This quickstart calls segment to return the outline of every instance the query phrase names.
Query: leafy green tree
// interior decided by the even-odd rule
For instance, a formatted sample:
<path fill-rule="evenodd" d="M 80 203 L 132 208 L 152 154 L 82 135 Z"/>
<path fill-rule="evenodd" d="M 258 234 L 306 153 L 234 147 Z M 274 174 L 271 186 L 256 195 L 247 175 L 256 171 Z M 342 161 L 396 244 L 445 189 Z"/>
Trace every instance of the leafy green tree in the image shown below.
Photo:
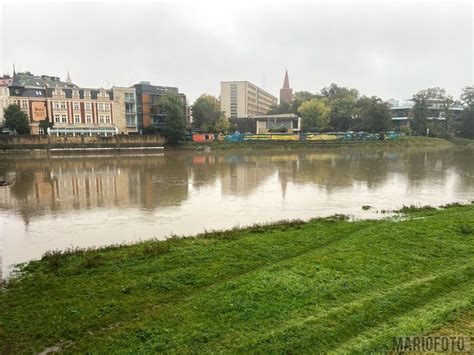
<path fill-rule="evenodd" d="M 324 100 L 314 98 L 309 101 L 303 102 L 298 109 L 298 113 L 300 113 L 302 120 L 302 131 L 317 131 L 328 125 L 329 121 L 330 108 L 326 104 Z"/>
<path fill-rule="evenodd" d="M 461 124 L 460 129 L 460 135 L 469 138 L 474 138 L 474 86 L 468 86 L 463 89 L 463 93 L 461 95 L 461 100 L 464 106 L 464 110 L 460 117 Z"/>
<path fill-rule="evenodd" d="M 422 90 L 413 96 L 414 105 L 410 113 L 412 120 L 412 129 L 419 135 L 425 135 L 428 127 L 428 118 L 434 116 L 439 116 L 441 111 L 441 115 L 444 110 L 449 111 L 450 101 L 446 94 L 445 90 L 438 87 Z M 432 108 L 432 103 L 434 102 L 439 103 L 441 108 Z"/>
<path fill-rule="evenodd" d="M 357 114 L 357 101 L 359 97 L 359 92 L 355 89 L 340 87 L 333 83 L 330 86 L 321 90 L 321 94 L 327 101 L 331 109 L 330 118 L 330 125 L 337 130 L 348 130 L 352 127 L 354 118 Z"/>
<path fill-rule="evenodd" d="M 419 135 L 425 135 L 428 127 L 429 108 L 428 104 L 428 100 L 425 95 L 419 93 L 413 96 L 414 105 L 410 111 L 409 115 L 412 119 L 411 125 L 414 132 Z"/>
<path fill-rule="evenodd" d="M 447 134 L 453 134 L 455 130 L 453 119 L 453 113 L 451 109 L 451 108 L 454 103 L 452 96 L 446 95 L 443 99 L 441 103 L 442 110 L 441 112 L 441 116 L 445 118 L 445 129 Z"/>
<path fill-rule="evenodd" d="M 273 105 L 267 113 L 268 115 L 283 114 L 290 113 L 291 106 L 290 105 L 290 104 L 284 101 L 283 102 L 279 102 L 281 103 L 277 105 Z"/>
<path fill-rule="evenodd" d="M 321 92 L 322 97 L 324 97 L 328 99 L 328 101 L 331 101 L 337 98 L 340 98 L 348 96 L 356 97 L 356 99 L 359 95 L 359 94 L 358 90 L 344 87 L 339 87 L 337 84 L 333 83 L 330 86 L 322 89 Z"/>
<path fill-rule="evenodd" d="M 229 122 L 223 113 L 222 112 L 219 118 L 218 118 L 216 123 L 214 127 L 214 131 L 216 132 L 227 133 L 230 127 L 230 123 Z"/>
<path fill-rule="evenodd" d="M 54 126 L 54 122 L 50 121 L 47 117 L 45 120 L 41 120 L 39 123 L 39 127 L 43 129 L 43 134 L 47 134 L 47 132 L 48 128 L 52 128 Z"/>
<path fill-rule="evenodd" d="M 463 87 L 463 91 L 461 95 L 461 102 L 466 106 L 464 107 L 474 108 L 474 86 L 468 86 L 464 88 Z"/>
<path fill-rule="evenodd" d="M 307 91 L 299 91 L 301 92 L 296 92 L 293 96 L 292 103 L 291 103 L 289 112 L 296 114 L 298 113 L 298 110 L 301 104 L 312 99 L 316 98 L 320 98 L 320 96 Z"/>
<path fill-rule="evenodd" d="M 331 109 L 330 118 L 330 125 L 339 131 L 346 131 L 351 129 L 353 125 L 354 118 L 357 114 L 357 98 L 351 95 L 348 96 L 337 98 L 331 101 L 329 105 Z"/>
<path fill-rule="evenodd" d="M 167 92 L 159 98 L 158 103 L 162 111 L 165 115 L 164 122 L 164 126 L 162 132 L 164 136 L 170 144 L 177 143 L 184 138 L 186 123 L 185 113 L 183 108 L 184 104 L 180 96 L 173 92 Z"/>
<path fill-rule="evenodd" d="M 376 133 L 389 131 L 392 126 L 392 119 L 389 104 L 376 96 L 369 97 L 363 96 L 358 101 L 358 129 L 370 132 Z"/>
<path fill-rule="evenodd" d="M 193 126 L 198 129 L 201 129 L 207 131 L 214 131 L 216 123 L 220 119 L 222 114 L 220 102 L 216 97 L 207 94 L 203 94 L 194 102 L 193 109 Z"/>
<path fill-rule="evenodd" d="M 22 111 L 18 105 L 11 104 L 6 108 L 4 110 L 4 126 L 9 129 L 14 130 L 19 134 L 27 134 L 30 132 L 28 116 Z"/>

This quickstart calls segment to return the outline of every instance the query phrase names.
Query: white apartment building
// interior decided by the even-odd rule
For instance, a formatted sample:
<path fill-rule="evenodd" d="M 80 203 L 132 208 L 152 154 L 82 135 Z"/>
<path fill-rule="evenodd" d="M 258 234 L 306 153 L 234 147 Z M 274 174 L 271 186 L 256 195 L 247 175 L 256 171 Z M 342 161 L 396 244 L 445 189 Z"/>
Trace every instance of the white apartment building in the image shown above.
<path fill-rule="evenodd" d="M 221 101 L 221 109 L 227 118 L 237 118 L 252 117 L 266 115 L 272 105 L 276 105 L 278 103 L 278 99 L 264 90 L 247 81 L 226 81 L 221 83 L 220 97 Z"/>

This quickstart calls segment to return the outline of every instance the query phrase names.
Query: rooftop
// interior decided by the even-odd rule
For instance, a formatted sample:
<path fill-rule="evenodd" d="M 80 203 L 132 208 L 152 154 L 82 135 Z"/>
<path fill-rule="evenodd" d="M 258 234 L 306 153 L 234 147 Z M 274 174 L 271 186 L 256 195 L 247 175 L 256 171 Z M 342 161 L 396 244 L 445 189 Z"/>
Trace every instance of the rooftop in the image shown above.
<path fill-rule="evenodd" d="M 14 73 L 12 80 L 11 86 L 35 87 L 40 88 L 48 87 L 50 88 L 54 88 L 58 87 L 63 88 L 73 88 L 78 86 L 71 82 L 67 82 L 61 81 L 59 77 L 44 75 L 39 76 L 35 75 L 27 71 L 23 73 Z"/>

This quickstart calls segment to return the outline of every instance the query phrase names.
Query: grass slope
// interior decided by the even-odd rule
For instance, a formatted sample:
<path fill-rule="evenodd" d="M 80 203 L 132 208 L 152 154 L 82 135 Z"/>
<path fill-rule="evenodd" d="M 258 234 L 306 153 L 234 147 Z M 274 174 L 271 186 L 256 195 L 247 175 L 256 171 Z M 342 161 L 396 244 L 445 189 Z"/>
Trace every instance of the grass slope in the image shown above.
<path fill-rule="evenodd" d="M 447 140 L 439 138 L 417 137 L 400 137 L 394 140 L 378 141 L 339 141 L 341 140 L 330 141 L 249 141 L 237 143 L 223 142 L 216 141 L 210 142 L 181 142 L 179 146 L 173 148 L 186 149 L 196 149 L 205 147 L 209 147 L 213 150 L 245 150 L 278 149 L 283 150 L 307 148 L 311 149 L 328 148 L 368 149 L 381 148 L 446 148 L 451 147 L 455 144 L 467 145 L 465 142 L 459 143 L 460 141 L 451 142 Z"/>
<path fill-rule="evenodd" d="M 465 334 L 460 326 L 448 326 L 461 316 L 460 324 L 472 325 L 474 291 L 474 205 L 440 209 L 406 210 L 410 218 L 399 221 L 393 220 L 347 222 L 344 218 L 315 219 L 307 223 L 293 222 L 206 234 L 197 237 L 106 248 L 101 250 L 53 253 L 25 266 L 23 276 L 12 279 L 0 295 L 0 353 L 37 352 L 49 348 L 68 352 L 121 353 L 180 352 L 359 352 L 376 351 L 391 345 L 393 336 L 428 334 L 448 329 Z"/>

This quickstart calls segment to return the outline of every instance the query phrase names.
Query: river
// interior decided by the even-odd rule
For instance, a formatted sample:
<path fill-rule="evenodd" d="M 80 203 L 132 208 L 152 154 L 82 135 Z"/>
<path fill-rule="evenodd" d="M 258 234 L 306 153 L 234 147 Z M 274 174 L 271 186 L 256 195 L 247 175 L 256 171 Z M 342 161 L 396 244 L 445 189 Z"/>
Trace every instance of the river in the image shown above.
<path fill-rule="evenodd" d="M 7 275 L 14 264 L 38 258 L 48 250 L 106 245 L 152 238 L 162 239 L 173 234 L 188 235 L 208 230 L 288 219 L 305 219 L 336 214 L 346 214 L 356 218 L 378 218 L 386 216 L 381 210 L 392 210 L 407 205 L 440 205 L 452 202 L 468 202 L 474 199 L 474 150 L 464 149 L 427 150 L 423 149 L 388 150 L 325 150 L 306 150 L 247 152 L 203 152 L 169 151 L 150 155 L 70 156 L 42 158 L 22 158 L 14 156 L 3 156 L 0 160 L 0 178 L 14 182 L 10 187 L 0 187 L 0 251 L 3 276 Z M 363 205 L 373 206 L 365 211 Z"/>

